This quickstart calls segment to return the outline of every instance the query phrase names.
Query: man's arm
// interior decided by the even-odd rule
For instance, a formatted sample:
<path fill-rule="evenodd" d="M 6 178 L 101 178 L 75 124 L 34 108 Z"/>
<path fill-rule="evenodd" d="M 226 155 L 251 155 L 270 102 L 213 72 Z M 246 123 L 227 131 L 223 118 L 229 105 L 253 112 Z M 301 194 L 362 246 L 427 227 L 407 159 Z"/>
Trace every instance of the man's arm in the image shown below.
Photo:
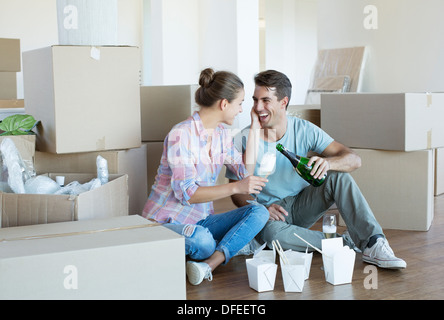
<path fill-rule="evenodd" d="M 308 163 L 308 166 L 313 165 L 312 173 L 315 178 L 322 177 L 329 170 L 337 171 L 342 172 L 351 172 L 355 170 L 361 166 L 361 159 L 354 151 L 340 143 L 335 141 L 333 141 L 323 152 L 320 156 L 315 156 L 311 157 Z"/>

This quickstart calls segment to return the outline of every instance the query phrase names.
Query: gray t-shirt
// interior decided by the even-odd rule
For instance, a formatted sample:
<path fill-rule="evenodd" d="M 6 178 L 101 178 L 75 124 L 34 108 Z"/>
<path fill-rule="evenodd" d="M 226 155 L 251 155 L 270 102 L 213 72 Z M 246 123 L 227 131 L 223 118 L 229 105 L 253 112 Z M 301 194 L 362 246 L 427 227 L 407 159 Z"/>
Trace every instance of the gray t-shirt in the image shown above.
<path fill-rule="evenodd" d="M 259 169 L 261 161 L 265 153 L 270 152 L 275 154 L 276 158 L 276 163 L 274 171 L 268 177 L 268 182 L 265 187 L 257 197 L 258 202 L 267 206 L 279 200 L 291 195 L 296 195 L 310 184 L 301 178 L 295 171 L 290 161 L 276 149 L 276 144 L 281 143 L 285 148 L 299 156 L 306 157 L 308 152 L 312 151 L 321 154 L 329 144 L 335 141 L 326 132 L 310 122 L 296 117 L 287 116 L 287 130 L 283 137 L 277 142 L 268 142 L 260 140 L 256 165 L 254 175 L 259 175 Z M 235 145 L 238 150 L 243 152 L 245 151 L 250 125 L 235 136 Z M 237 177 L 227 170 L 226 177 L 233 180 L 237 180 Z"/>

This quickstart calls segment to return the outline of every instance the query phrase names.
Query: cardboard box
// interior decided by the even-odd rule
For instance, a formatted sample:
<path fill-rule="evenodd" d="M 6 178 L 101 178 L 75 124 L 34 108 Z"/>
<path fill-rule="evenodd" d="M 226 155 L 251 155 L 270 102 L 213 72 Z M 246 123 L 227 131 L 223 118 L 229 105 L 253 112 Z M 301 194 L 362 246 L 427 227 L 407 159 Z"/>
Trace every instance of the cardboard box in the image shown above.
<path fill-rule="evenodd" d="M 321 126 L 320 116 L 321 110 L 320 105 L 289 105 L 287 108 L 287 115 L 292 116 L 294 116 L 311 122 L 319 127 Z"/>
<path fill-rule="evenodd" d="M 187 119 L 193 112 L 198 110 L 194 98 L 198 85 L 175 85 L 171 86 L 142 86 L 140 89 L 141 107 L 142 141 L 163 141 L 174 125 Z"/>
<path fill-rule="evenodd" d="M 1 242 L 0 273 L 0 299 L 18 299 L 22 300 L 47 299 L 55 300 L 100 299 L 186 299 L 185 264 L 184 241 L 183 237 L 162 226 L 154 224 L 138 215 L 86 221 L 69 222 L 0 229 L 0 238 L 9 240 Z"/>
<path fill-rule="evenodd" d="M 128 215 L 128 190 L 127 175 L 110 175 L 109 182 L 96 189 L 82 193 L 77 196 L 46 194 L 24 194 L 4 193 L 0 192 L 1 208 L 1 228 L 29 225 L 82 220 L 86 220 Z M 48 175 L 53 179 L 58 175 L 65 176 L 65 185 L 74 180 L 84 184 L 97 176 L 93 174 L 83 174 L 53 173 Z"/>
<path fill-rule="evenodd" d="M 444 193 L 444 148 L 437 148 L 435 151 L 435 178 L 434 195 L 439 195 Z"/>
<path fill-rule="evenodd" d="M 63 154 L 70 153 L 137 148 L 141 146 L 140 105 L 140 50 L 136 47 L 100 47 L 78 46 L 53 46 L 23 53 L 25 111 L 41 121 L 41 125 L 37 126 L 37 147 L 39 151 Z"/>
<path fill-rule="evenodd" d="M 426 150 L 407 152 L 361 149 L 352 149 L 362 158 L 362 166 L 351 173 L 366 199 L 376 218 L 382 228 L 392 229 L 426 231 L 430 228 L 434 214 L 433 190 L 434 186 L 434 150 Z"/>
<path fill-rule="evenodd" d="M 21 58 L 20 39 L 10 39 L 0 38 L 0 72 L 21 72 Z"/>
<path fill-rule="evenodd" d="M 55 154 L 36 151 L 34 164 L 37 174 L 39 174 L 53 171 L 57 172 L 74 173 L 97 173 L 96 159 L 99 154 L 108 161 L 108 172 L 111 174 L 128 174 L 128 180 L 129 208 L 129 214 L 140 214 L 142 211 L 148 197 L 147 176 L 147 149 L 145 144 L 139 148 L 94 152 L 66 154 Z"/>
<path fill-rule="evenodd" d="M 24 99 L 13 99 L 1 100 L 0 98 L 0 108 L 2 109 L 1 112 L 14 112 L 14 114 L 18 112 L 19 113 L 24 113 Z M 7 110 L 9 109 L 13 109 L 11 111 Z"/>
<path fill-rule="evenodd" d="M 349 89 L 350 92 L 361 92 L 363 71 L 364 69 L 366 57 L 366 47 L 350 47 L 348 48 L 341 48 L 323 49 L 318 51 L 317 59 L 314 68 L 311 83 L 309 88 L 317 88 L 316 84 L 322 79 L 329 77 L 347 76 L 350 78 Z"/>
<path fill-rule="evenodd" d="M 321 99 L 321 127 L 336 140 L 350 147 L 370 149 L 377 149 L 401 151 L 414 151 L 440 147 L 444 147 L 444 127 L 441 122 L 444 117 L 444 93 L 387 93 L 383 94 L 367 93 L 345 93 L 343 94 L 322 94 Z"/>
<path fill-rule="evenodd" d="M 147 177 L 148 189 L 148 193 L 150 193 L 152 185 L 154 184 L 157 173 L 158 167 L 159 167 L 163 150 L 163 142 L 145 142 L 143 143 L 147 148 Z"/>
<path fill-rule="evenodd" d="M 58 41 L 60 45 L 92 45 L 96 46 L 111 45 L 118 45 L 118 0 L 57 0 Z"/>
<path fill-rule="evenodd" d="M 16 73 L 14 72 L 0 72 L 0 99 L 4 100 L 5 99 L 16 99 L 17 97 L 17 84 Z"/>

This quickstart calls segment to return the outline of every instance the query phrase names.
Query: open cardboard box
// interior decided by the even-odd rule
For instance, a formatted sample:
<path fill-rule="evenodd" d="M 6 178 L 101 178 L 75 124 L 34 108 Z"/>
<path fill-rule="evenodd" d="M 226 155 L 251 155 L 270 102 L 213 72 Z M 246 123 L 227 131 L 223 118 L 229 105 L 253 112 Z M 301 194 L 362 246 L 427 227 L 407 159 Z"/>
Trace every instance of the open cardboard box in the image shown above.
<path fill-rule="evenodd" d="M 276 253 L 274 248 L 271 250 L 263 250 L 267 244 L 264 244 L 256 251 L 251 259 L 246 259 L 246 264 L 249 282 L 249 286 L 253 289 L 259 292 L 268 291 L 274 290 L 274 286 L 276 277 L 277 269 L 277 264 L 275 264 Z"/>
<path fill-rule="evenodd" d="M 355 251 L 347 246 L 343 246 L 343 240 L 341 236 L 336 238 L 322 239 L 322 253 L 323 264 L 326 281 L 334 285 L 338 285 L 342 284 L 351 283 L 353 274 L 355 258 L 356 254 Z"/>
<path fill-rule="evenodd" d="M 0 192 L 1 228 L 9 227 L 51 223 L 112 217 L 128 215 L 128 175 L 109 174 L 109 182 L 96 189 L 82 193 L 76 196 L 47 194 L 24 194 L 6 193 Z M 51 173 L 47 175 L 55 180 L 55 176 L 65 176 L 65 185 L 74 180 L 84 184 L 97 176 L 94 174 Z"/>

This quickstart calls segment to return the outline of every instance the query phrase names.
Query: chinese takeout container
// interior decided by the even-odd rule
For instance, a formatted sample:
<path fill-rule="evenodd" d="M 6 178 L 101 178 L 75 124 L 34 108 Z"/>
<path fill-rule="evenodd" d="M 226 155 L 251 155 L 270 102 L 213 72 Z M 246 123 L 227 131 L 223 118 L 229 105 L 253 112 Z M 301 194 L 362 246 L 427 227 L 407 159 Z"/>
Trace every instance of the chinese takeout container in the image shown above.
<path fill-rule="evenodd" d="M 282 278 L 283 278 L 284 290 L 287 292 L 302 292 L 305 280 L 308 279 L 311 265 L 312 258 L 313 254 L 305 252 L 306 253 L 288 250 L 284 253 L 288 261 L 288 264 L 283 262 L 282 258 L 280 259 Z"/>
<path fill-rule="evenodd" d="M 246 264 L 249 282 L 249 286 L 253 289 L 259 292 L 268 291 L 274 290 L 274 286 L 276 277 L 277 269 L 277 264 L 275 264 L 275 260 L 276 254 L 275 250 L 264 250 L 266 243 L 256 251 L 251 259 L 246 259 Z"/>
<path fill-rule="evenodd" d="M 343 241 L 342 237 L 336 237 L 338 238 L 322 239 L 323 264 L 326 281 L 334 285 L 346 284 L 352 282 L 352 278 L 354 267 L 356 252 L 347 246 L 343 246 Z"/>

